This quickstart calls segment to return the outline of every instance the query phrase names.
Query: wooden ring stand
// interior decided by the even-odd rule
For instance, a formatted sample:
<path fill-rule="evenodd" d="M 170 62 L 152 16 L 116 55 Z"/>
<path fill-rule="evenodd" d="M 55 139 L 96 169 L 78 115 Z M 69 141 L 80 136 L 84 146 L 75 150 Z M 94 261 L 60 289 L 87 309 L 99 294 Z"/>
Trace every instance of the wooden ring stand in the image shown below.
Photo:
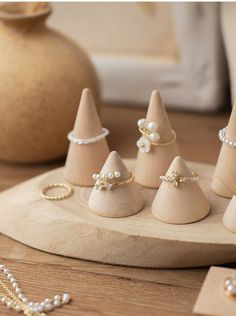
<path fill-rule="evenodd" d="M 140 187 L 141 194 L 145 197 L 145 206 L 142 211 L 132 216 L 121 218 L 106 218 L 98 216 L 89 210 L 87 203 L 91 188 L 83 188 L 75 187 L 75 193 L 71 198 L 60 201 L 50 201 L 40 198 L 40 188 L 50 183 L 57 182 L 63 178 L 63 167 L 41 175 L 14 187 L 0 194 L 1 214 L 0 229 L 1 233 L 30 246 L 47 252 L 66 256 L 112 264 L 158 268 L 169 268 L 190 267 L 229 263 L 236 260 L 236 240 L 235 235 L 231 233 L 223 226 L 222 217 L 229 200 L 218 196 L 210 191 L 210 184 L 213 172 L 214 166 L 190 162 L 188 166 L 200 175 L 199 183 L 209 198 L 211 206 L 211 212 L 207 217 L 198 222 L 185 225 L 173 225 L 160 222 L 152 216 L 150 209 L 156 190 Z M 126 165 L 130 171 L 134 170 L 135 160 L 125 160 Z"/>

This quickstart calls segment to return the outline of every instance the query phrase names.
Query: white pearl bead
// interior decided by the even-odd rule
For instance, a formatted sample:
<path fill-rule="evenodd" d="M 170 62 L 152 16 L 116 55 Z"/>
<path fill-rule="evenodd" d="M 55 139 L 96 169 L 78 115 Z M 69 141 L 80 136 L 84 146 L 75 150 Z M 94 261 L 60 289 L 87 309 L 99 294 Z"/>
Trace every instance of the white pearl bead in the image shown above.
<path fill-rule="evenodd" d="M 106 177 L 106 174 L 101 174 L 101 179 L 104 179 L 102 180 L 106 179 L 107 175 Z"/>
<path fill-rule="evenodd" d="M 114 174 L 116 178 L 119 178 L 121 174 L 120 173 L 119 171 L 115 171 Z"/>
<path fill-rule="evenodd" d="M 147 126 L 148 130 L 152 132 L 155 132 L 156 131 L 158 126 L 156 122 L 149 122 Z"/>
<path fill-rule="evenodd" d="M 51 302 L 51 300 L 47 298 L 44 300 L 45 305 L 46 304 L 50 304 Z"/>
<path fill-rule="evenodd" d="M 61 300 L 61 296 L 59 295 L 55 295 L 54 298 L 54 300 L 59 300 L 60 301 Z"/>
<path fill-rule="evenodd" d="M 4 270 L 5 268 L 5 267 L 2 263 L 0 266 L 0 270 Z"/>
<path fill-rule="evenodd" d="M 62 297 L 62 303 L 66 304 L 67 303 L 70 301 L 70 295 L 68 293 L 64 293 Z"/>
<path fill-rule="evenodd" d="M 6 297 L 2 297 L 1 300 L 2 303 L 6 303 L 8 301 Z"/>
<path fill-rule="evenodd" d="M 11 284 L 16 283 L 16 280 L 13 276 L 10 280 L 10 283 L 13 283 Z"/>
<path fill-rule="evenodd" d="M 19 294 L 22 292 L 21 287 L 20 289 L 19 287 L 15 289 L 15 291 L 18 295 Z"/>
<path fill-rule="evenodd" d="M 28 302 L 28 298 L 24 296 L 21 300 L 22 300 L 22 302 L 27 304 Z"/>
<path fill-rule="evenodd" d="M 7 276 L 8 279 L 10 280 L 13 276 L 10 272 Z"/>
<path fill-rule="evenodd" d="M 39 313 L 43 311 L 43 307 L 45 307 L 40 304 L 41 305 L 37 306 L 37 310 Z"/>
<path fill-rule="evenodd" d="M 12 286 L 14 289 L 18 288 L 18 285 L 15 281 L 13 284 L 12 282 Z"/>
<path fill-rule="evenodd" d="M 232 295 L 235 295 L 236 293 L 236 287 L 234 286 L 232 285 L 234 284 L 229 284 L 227 287 L 228 292 Z"/>
<path fill-rule="evenodd" d="M 92 177 L 95 181 L 97 178 L 97 174 L 93 174 Z"/>
<path fill-rule="evenodd" d="M 60 300 L 54 300 L 53 305 L 56 307 L 60 306 L 61 304 Z"/>
<path fill-rule="evenodd" d="M 10 272 L 10 270 L 6 268 L 2 271 L 6 274 L 9 274 Z"/>
<path fill-rule="evenodd" d="M 45 305 L 45 311 L 49 311 L 53 309 L 53 305 L 49 303 Z"/>
<path fill-rule="evenodd" d="M 34 302 L 30 301 L 28 305 L 30 306 L 28 307 L 33 307 L 34 306 Z"/>
<path fill-rule="evenodd" d="M 18 305 L 15 305 L 15 311 L 20 312 L 21 312 L 21 308 L 20 305 L 16 304 Z"/>
<path fill-rule="evenodd" d="M 6 305 L 8 308 L 12 308 L 12 304 L 11 301 L 8 301 L 6 304 Z"/>
<path fill-rule="evenodd" d="M 138 127 L 143 128 L 146 126 L 147 120 L 144 118 L 140 119 L 139 119 L 137 123 Z"/>
<path fill-rule="evenodd" d="M 150 135 L 149 133 L 149 138 L 152 142 L 156 142 L 160 139 L 160 135 L 157 133 L 151 133 Z"/>
<path fill-rule="evenodd" d="M 108 176 L 109 179 L 113 179 L 114 177 L 113 173 L 111 172 L 109 172 L 107 176 Z"/>

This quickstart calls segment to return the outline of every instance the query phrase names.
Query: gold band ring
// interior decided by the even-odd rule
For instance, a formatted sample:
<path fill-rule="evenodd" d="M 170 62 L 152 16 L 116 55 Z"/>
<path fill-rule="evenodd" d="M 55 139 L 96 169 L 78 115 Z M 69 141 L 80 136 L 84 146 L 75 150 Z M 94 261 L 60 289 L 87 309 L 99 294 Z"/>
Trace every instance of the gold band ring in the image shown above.
<path fill-rule="evenodd" d="M 71 197 L 73 193 L 73 190 L 71 186 L 67 184 L 63 183 L 52 183 L 54 184 L 50 184 L 41 189 L 40 193 L 43 198 L 49 200 L 62 200 Z M 48 191 L 54 188 L 63 188 L 67 189 L 67 192 L 63 194 L 59 195 L 48 195 Z"/>
<path fill-rule="evenodd" d="M 110 179 L 109 177 L 102 177 L 100 173 L 95 174 L 95 179 L 97 175 L 97 181 L 95 185 L 95 189 L 100 190 L 104 190 L 102 189 L 108 190 L 110 191 L 113 187 L 117 187 L 120 186 L 125 185 L 132 182 L 134 180 L 134 176 L 130 171 L 127 178 L 123 180 L 118 180 L 120 179 L 113 177 L 115 178 Z"/>
<path fill-rule="evenodd" d="M 171 130 L 172 134 L 172 139 L 171 137 L 170 141 L 166 142 L 159 142 L 151 141 L 151 144 L 155 146 L 166 146 L 172 143 L 176 140 L 176 134 L 174 130 Z M 139 130 L 141 134 L 147 137 L 149 137 L 150 133 L 150 131 L 148 129 L 139 127 Z"/>
<path fill-rule="evenodd" d="M 164 175 L 160 176 L 160 180 L 163 181 L 169 182 L 171 183 L 173 187 L 178 187 L 180 183 L 191 183 L 197 181 L 199 178 L 198 174 L 192 171 L 192 176 L 184 176 L 180 175 L 177 171 L 172 171 L 172 175 Z"/>

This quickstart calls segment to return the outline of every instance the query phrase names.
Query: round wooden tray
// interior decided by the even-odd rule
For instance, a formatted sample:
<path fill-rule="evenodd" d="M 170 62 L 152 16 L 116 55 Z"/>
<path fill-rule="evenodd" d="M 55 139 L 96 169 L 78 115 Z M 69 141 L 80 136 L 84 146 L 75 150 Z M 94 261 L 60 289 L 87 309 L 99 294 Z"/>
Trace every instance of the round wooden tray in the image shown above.
<path fill-rule="evenodd" d="M 211 212 L 207 217 L 198 222 L 185 225 L 173 225 L 160 222 L 153 218 L 150 209 L 156 190 L 140 188 L 141 193 L 145 198 L 145 208 L 138 214 L 124 218 L 105 218 L 95 215 L 88 209 L 87 201 L 92 188 L 75 188 L 75 194 L 69 199 L 61 201 L 48 201 L 41 198 L 39 193 L 40 187 L 53 182 L 63 181 L 63 167 L 41 175 L 14 187 L 0 194 L 0 232 L 12 238 L 30 246 L 47 252 L 77 258 L 113 264 L 144 267 L 167 268 L 190 267 L 228 263 L 236 260 L 236 236 L 225 229 L 222 223 L 222 215 L 229 201 L 214 194 L 210 191 L 210 183 L 214 167 L 209 165 L 190 162 L 189 167 L 200 175 L 199 183 L 210 200 Z M 131 172 L 134 168 L 135 160 L 124 160 Z"/>

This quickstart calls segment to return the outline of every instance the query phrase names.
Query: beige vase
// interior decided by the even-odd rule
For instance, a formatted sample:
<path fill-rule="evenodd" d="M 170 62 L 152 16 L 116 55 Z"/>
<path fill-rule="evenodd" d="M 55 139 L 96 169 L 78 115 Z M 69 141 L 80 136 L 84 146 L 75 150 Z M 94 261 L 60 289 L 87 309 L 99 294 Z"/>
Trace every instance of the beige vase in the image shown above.
<path fill-rule="evenodd" d="M 0 123 L 1 130 L 0 137 L 0 159 L 15 162 L 41 162 L 56 159 L 65 155 L 69 144 L 66 135 L 73 127 L 82 90 L 86 87 L 92 90 L 96 104 L 100 104 L 100 94 L 98 80 L 94 69 L 87 55 L 76 45 L 68 39 L 45 25 L 45 20 L 51 12 L 50 4 L 40 3 L 9 3 L 0 5 L 0 18 L 3 22 L 0 26 Z"/>

